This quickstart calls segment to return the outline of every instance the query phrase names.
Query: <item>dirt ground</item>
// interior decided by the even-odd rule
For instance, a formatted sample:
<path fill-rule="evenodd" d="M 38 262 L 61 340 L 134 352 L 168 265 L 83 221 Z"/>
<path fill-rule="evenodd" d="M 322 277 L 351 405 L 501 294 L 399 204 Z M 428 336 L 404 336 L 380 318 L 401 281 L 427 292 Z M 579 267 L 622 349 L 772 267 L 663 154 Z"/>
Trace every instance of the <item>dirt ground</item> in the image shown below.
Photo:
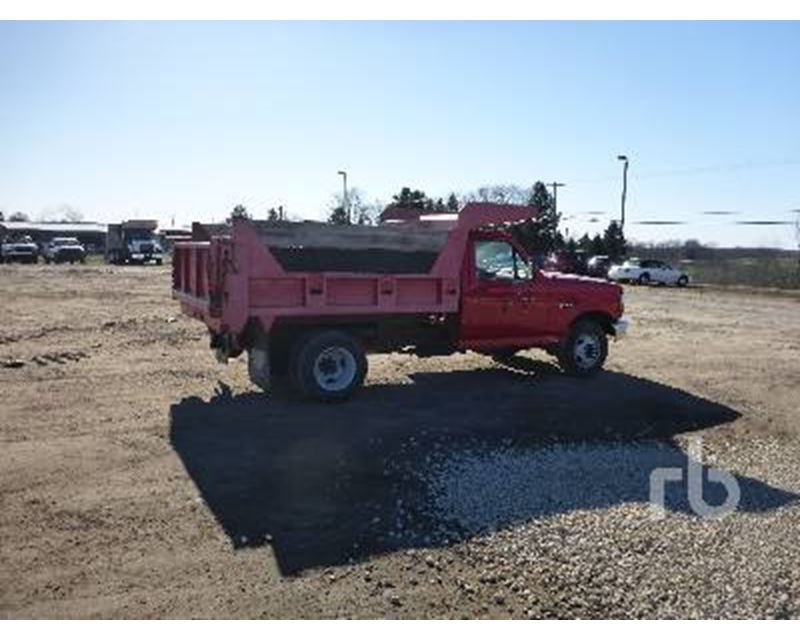
<path fill-rule="evenodd" d="M 268 397 L 249 385 L 244 357 L 226 366 L 215 363 L 203 325 L 182 316 L 169 294 L 168 267 L 0 266 L 0 616 L 8 618 L 77 617 L 407 617 L 800 616 L 800 564 L 797 560 L 800 429 L 800 299 L 694 289 L 630 288 L 625 293 L 630 337 L 611 346 L 607 371 L 587 382 L 564 378 L 545 354 L 525 353 L 506 366 L 476 354 L 424 359 L 403 355 L 371 356 L 366 389 L 347 405 L 323 406 L 303 403 L 284 393 Z M 705 450 L 718 465 L 736 474 L 742 488 L 741 510 L 711 526 L 676 505 L 658 528 L 643 515 L 653 456 L 639 453 L 654 443 L 679 457 L 690 434 L 703 434 Z M 455 451 L 477 451 L 503 473 L 502 482 L 479 482 L 479 505 L 431 499 L 431 473 L 437 471 L 437 491 L 471 487 L 475 477 L 440 462 Z M 502 452 L 547 453 L 563 480 L 544 487 L 517 482 Z M 623 456 L 628 480 L 618 485 L 591 475 L 591 461 L 579 471 L 558 453 Z M 513 499 L 515 507 L 507 519 L 494 511 Z"/>

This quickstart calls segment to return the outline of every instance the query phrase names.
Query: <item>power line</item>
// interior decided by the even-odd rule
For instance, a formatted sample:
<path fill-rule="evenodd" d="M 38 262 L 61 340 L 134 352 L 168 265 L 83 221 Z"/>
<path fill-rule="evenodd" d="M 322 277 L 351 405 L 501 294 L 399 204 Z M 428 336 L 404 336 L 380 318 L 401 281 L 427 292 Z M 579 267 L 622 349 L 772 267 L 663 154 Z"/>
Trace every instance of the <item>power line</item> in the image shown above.
<path fill-rule="evenodd" d="M 800 159 L 785 159 L 765 162 L 746 162 L 731 164 L 708 165 L 704 166 L 667 169 L 640 172 L 636 172 L 636 180 L 642 180 L 672 177 L 690 176 L 712 173 L 724 173 L 800 166 Z M 617 182 L 619 177 L 609 175 L 592 177 L 571 179 L 571 183 L 588 183 Z"/>

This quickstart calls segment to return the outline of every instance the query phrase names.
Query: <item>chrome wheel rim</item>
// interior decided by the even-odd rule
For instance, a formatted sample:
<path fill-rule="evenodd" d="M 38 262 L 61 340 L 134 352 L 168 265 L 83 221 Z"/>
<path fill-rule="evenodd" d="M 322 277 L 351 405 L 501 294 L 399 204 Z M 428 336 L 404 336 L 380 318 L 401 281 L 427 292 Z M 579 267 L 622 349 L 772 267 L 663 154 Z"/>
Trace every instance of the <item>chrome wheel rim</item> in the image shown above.
<path fill-rule="evenodd" d="M 323 350 L 314 361 L 313 373 L 315 381 L 320 388 L 329 392 L 337 392 L 346 389 L 355 380 L 357 369 L 356 360 L 351 352 L 342 347 L 334 346 Z"/>
<path fill-rule="evenodd" d="M 594 367 L 598 362 L 601 356 L 601 343 L 599 337 L 593 334 L 580 334 L 575 341 L 574 346 L 574 357 L 576 365 L 581 369 L 585 370 Z"/>

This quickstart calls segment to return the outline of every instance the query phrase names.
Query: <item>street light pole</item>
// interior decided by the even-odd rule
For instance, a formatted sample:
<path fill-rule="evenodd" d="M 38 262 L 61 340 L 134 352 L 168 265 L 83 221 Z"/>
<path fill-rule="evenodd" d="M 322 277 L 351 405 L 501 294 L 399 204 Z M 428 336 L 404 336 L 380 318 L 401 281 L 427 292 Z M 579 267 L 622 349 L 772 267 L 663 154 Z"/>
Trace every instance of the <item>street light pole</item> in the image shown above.
<path fill-rule="evenodd" d="M 553 205 L 554 213 L 558 216 L 557 199 L 557 191 L 559 187 L 567 186 L 565 185 L 567 184 L 554 181 L 548 185 L 551 186 L 553 191 Z"/>
<path fill-rule="evenodd" d="M 347 172 L 343 170 L 339 170 L 337 174 L 343 176 L 343 206 L 347 219 L 348 224 L 351 222 L 350 217 L 350 211 L 348 198 L 347 187 Z"/>
<path fill-rule="evenodd" d="M 629 158 L 625 155 L 618 155 L 617 159 L 623 162 L 623 183 L 621 199 L 621 219 L 620 224 L 621 230 L 624 230 L 625 218 L 625 211 L 627 187 L 627 175 L 629 163 Z"/>

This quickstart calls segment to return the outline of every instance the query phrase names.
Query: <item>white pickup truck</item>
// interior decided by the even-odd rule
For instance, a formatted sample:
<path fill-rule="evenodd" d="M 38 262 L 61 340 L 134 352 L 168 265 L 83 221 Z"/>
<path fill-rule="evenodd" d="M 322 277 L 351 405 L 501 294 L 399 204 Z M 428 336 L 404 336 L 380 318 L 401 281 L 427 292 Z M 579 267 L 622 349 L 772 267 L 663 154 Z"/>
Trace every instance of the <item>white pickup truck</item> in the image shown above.
<path fill-rule="evenodd" d="M 43 257 L 48 264 L 52 262 L 59 263 L 68 262 L 72 264 L 76 262 L 85 262 L 86 254 L 86 250 L 75 237 L 58 237 L 53 239 L 45 245 L 43 252 Z"/>
<path fill-rule="evenodd" d="M 10 239 L 4 240 L 0 246 L 0 263 L 6 263 L 17 262 L 34 264 L 38 262 L 38 247 L 30 236 L 23 236 L 15 239 Z"/>

